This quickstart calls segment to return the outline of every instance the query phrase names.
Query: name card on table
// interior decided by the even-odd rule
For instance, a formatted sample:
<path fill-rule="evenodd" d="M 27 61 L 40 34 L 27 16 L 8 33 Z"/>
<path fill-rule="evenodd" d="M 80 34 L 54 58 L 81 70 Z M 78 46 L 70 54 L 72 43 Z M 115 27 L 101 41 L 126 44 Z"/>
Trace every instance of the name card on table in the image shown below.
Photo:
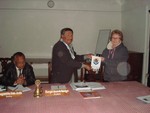
<path fill-rule="evenodd" d="M 62 96 L 66 95 L 69 95 L 69 91 L 66 87 L 65 85 L 52 85 L 51 88 L 51 90 L 45 90 L 45 96 L 57 96 L 64 95 Z"/>
<path fill-rule="evenodd" d="M 13 97 L 18 97 L 22 96 L 23 93 L 20 91 L 11 91 L 9 92 L 0 92 L 0 98 L 4 98 Z"/>

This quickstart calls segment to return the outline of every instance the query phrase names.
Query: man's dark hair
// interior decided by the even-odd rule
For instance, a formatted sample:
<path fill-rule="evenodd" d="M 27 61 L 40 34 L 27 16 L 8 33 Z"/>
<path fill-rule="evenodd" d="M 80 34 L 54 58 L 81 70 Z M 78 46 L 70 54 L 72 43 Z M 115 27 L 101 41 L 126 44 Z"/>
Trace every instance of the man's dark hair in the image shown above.
<path fill-rule="evenodd" d="M 63 28 L 61 31 L 61 35 L 64 35 L 66 31 L 71 31 L 73 35 L 73 30 L 70 28 Z"/>
<path fill-rule="evenodd" d="M 14 61 L 17 56 L 20 56 L 24 58 L 25 60 L 25 55 L 21 52 L 17 52 L 13 54 L 15 55 L 12 56 L 12 61 Z"/>

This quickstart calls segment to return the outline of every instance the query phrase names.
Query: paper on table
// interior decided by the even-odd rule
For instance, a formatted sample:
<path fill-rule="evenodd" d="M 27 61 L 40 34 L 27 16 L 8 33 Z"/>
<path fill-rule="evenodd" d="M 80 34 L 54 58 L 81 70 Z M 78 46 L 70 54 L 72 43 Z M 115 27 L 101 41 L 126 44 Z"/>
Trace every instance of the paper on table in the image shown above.
<path fill-rule="evenodd" d="M 149 103 L 150 105 L 150 95 L 146 95 L 148 96 L 141 96 L 136 98 L 146 103 Z"/>
<path fill-rule="evenodd" d="M 79 82 L 77 83 L 71 83 L 70 86 L 71 86 L 73 90 L 79 91 L 88 90 L 88 91 L 92 89 L 83 82 Z"/>
<path fill-rule="evenodd" d="M 2 85 L 0 85 L 0 92 L 5 91 L 6 91 L 6 87 Z"/>
<path fill-rule="evenodd" d="M 66 90 L 67 89 L 65 85 L 52 85 L 51 88 L 51 90 Z"/>
<path fill-rule="evenodd" d="M 0 88 L 3 88 L 5 86 L 1 85 L 0 84 Z"/>
<path fill-rule="evenodd" d="M 106 89 L 104 86 L 99 83 L 95 82 L 84 82 L 86 83 L 82 82 L 77 82 L 79 83 L 71 83 L 70 86 L 71 86 L 73 90 L 79 91 L 83 91 L 87 90 L 88 91 L 93 90 L 97 90 Z"/>
<path fill-rule="evenodd" d="M 101 65 L 101 58 L 97 56 L 92 56 L 91 66 L 93 70 L 99 70 L 99 69 Z"/>
<path fill-rule="evenodd" d="M 7 88 L 13 91 L 21 91 L 24 92 L 32 90 L 31 89 L 27 87 L 23 87 L 22 85 L 18 85 L 15 87 L 8 86 L 10 87 Z"/>
<path fill-rule="evenodd" d="M 93 90 L 97 90 L 106 89 L 103 85 L 97 82 L 86 82 L 87 85 Z"/>

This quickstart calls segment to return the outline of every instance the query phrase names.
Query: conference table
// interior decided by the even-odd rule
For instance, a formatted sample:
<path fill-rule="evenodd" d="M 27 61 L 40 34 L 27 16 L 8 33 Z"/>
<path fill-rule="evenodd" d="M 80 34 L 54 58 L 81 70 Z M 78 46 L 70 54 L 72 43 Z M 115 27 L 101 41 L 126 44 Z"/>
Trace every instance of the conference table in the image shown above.
<path fill-rule="evenodd" d="M 83 98 L 79 92 L 72 90 L 72 89 L 69 84 L 65 84 L 70 93 L 69 95 L 63 96 L 43 96 L 39 98 L 32 97 L 35 89 L 35 85 L 29 87 L 33 90 L 26 92 L 25 91 L 21 97 L 11 98 L 1 98 L 0 101 L 0 113 L 150 113 L 150 104 L 147 104 L 137 99 L 136 97 L 141 96 L 150 95 L 150 88 L 147 87 L 138 82 L 134 81 L 127 81 L 125 82 L 104 82 L 106 83 L 101 82 L 101 84 L 105 86 L 107 88 L 102 90 L 97 90 L 97 91 L 102 97 L 103 98 L 91 99 L 83 99 Z M 48 90 L 52 84 L 40 84 L 43 88 L 43 90 Z"/>

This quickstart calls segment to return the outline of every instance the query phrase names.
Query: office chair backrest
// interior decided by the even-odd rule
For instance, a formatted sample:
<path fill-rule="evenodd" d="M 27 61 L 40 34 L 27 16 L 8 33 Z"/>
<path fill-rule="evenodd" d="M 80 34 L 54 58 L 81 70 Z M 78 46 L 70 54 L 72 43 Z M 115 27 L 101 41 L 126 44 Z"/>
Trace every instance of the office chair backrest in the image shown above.
<path fill-rule="evenodd" d="M 6 66 L 10 61 L 11 63 L 11 58 L 0 58 L 0 63 L 1 67 L 0 74 L 3 74 L 5 70 Z"/>

